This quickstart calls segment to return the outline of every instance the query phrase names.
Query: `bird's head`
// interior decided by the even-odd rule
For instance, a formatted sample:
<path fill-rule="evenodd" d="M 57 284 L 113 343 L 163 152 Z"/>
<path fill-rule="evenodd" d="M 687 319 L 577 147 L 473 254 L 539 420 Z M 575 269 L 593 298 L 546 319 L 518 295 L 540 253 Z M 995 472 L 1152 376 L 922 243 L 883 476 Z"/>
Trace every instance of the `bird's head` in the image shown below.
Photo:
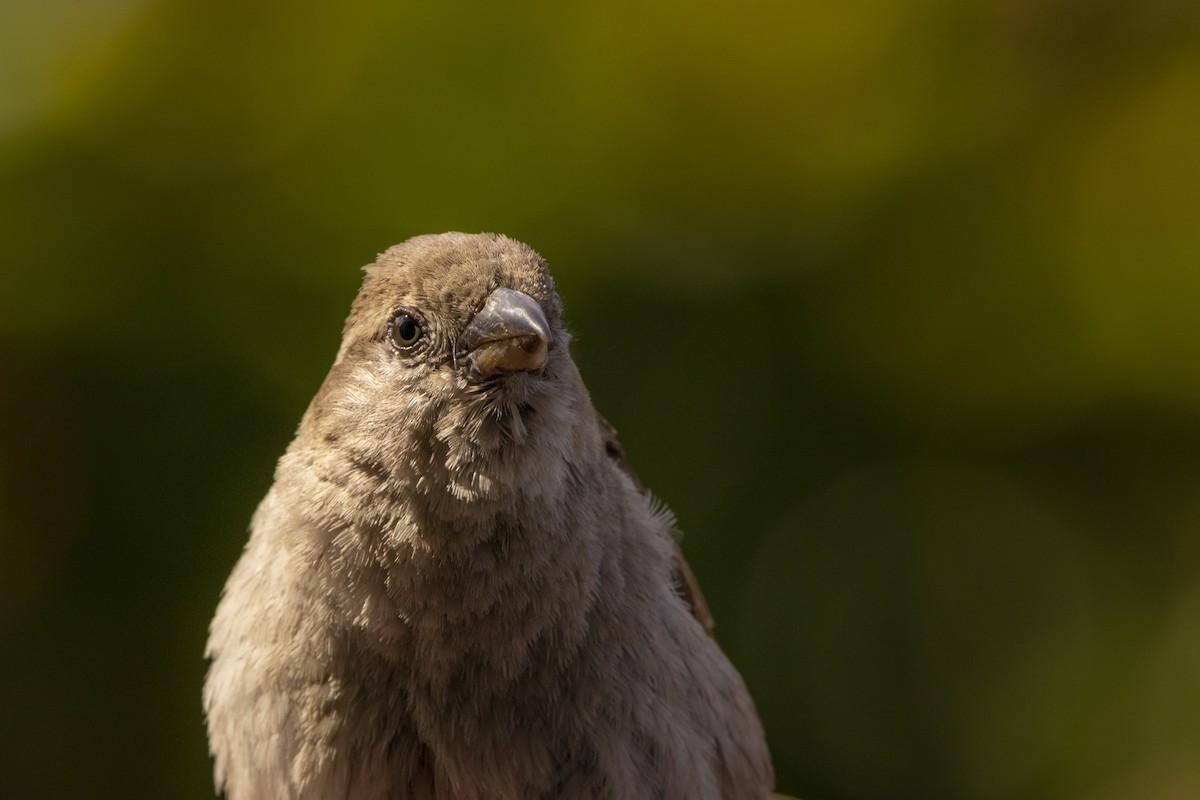
<path fill-rule="evenodd" d="M 370 266 L 346 323 L 337 359 L 304 424 L 396 490 L 469 501 L 485 499 L 515 488 L 534 495 L 551 489 L 580 441 L 580 418 L 591 405 L 567 349 L 569 337 L 562 322 L 562 305 L 544 261 L 531 248 L 500 235 L 451 233 L 417 237 L 387 250 Z"/>
<path fill-rule="evenodd" d="M 389 249 L 365 269 L 366 277 L 345 326 L 339 361 L 349 356 L 377 362 L 381 367 L 401 369 L 408 375 L 446 368 L 472 385 L 480 385 L 495 377 L 516 377 L 503 385 L 522 385 L 545 372 L 551 350 L 564 348 L 567 337 L 562 324 L 562 306 L 543 259 L 529 247 L 500 235 L 451 233 L 416 237 Z"/>

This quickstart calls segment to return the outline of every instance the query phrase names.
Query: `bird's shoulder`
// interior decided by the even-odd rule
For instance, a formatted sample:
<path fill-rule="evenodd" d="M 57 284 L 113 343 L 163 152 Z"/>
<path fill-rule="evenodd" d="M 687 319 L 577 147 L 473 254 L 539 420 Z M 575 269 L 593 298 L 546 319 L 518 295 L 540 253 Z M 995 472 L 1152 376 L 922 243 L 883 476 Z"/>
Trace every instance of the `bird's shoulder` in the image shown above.
<path fill-rule="evenodd" d="M 711 636 L 714 626 L 714 622 L 694 574 L 683 555 L 680 543 L 681 534 L 670 523 L 669 527 L 672 544 L 672 567 L 671 580 L 673 590 L 683 601 L 706 632 Z M 598 412 L 594 412 L 602 435 L 604 449 L 607 456 L 631 481 L 640 493 L 651 500 L 650 492 L 642 482 L 629 462 L 619 441 L 616 428 Z"/>

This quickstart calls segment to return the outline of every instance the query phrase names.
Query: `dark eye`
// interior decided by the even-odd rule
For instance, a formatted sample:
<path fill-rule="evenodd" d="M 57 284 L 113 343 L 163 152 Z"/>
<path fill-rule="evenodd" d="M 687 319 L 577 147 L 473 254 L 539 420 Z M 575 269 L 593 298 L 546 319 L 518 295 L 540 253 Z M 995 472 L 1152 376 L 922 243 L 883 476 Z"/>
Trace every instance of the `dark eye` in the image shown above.
<path fill-rule="evenodd" d="M 422 336 L 422 330 L 416 318 L 409 312 L 405 310 L 397 310 L 393 315 L 389 327 L 389 340 L 394 347 L 401 350 L 405 350 L 414 346 Z"/>

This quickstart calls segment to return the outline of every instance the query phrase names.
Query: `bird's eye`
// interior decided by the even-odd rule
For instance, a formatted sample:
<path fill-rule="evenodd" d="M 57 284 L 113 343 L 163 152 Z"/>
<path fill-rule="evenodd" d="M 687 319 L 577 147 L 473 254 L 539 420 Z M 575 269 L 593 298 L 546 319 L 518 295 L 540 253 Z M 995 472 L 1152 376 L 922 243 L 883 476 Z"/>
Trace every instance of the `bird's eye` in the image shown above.
<path fill-rule="evenodd" d="M 420 339 L 422 335 L 422 329 L 415 316 L 409 312 L 401 309 L 394 312 L 389 327 L 389 339 L 394 348 L 405 350 L 412 348 Z"/>

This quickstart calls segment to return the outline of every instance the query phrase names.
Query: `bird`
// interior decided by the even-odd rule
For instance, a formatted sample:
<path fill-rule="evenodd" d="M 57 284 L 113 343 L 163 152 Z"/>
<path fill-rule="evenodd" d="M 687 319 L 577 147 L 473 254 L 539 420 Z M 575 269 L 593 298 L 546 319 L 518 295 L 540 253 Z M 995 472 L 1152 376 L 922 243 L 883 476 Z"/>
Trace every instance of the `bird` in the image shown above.
<path fill-rule="evenodd" d="M 252 517 L 249 538 L 221 594 L 209 631 L 203 703 L 217 789 L 230 799 L 444 800 L 574 799 L 761 800 L 771 796 L 773 769 L 762 726 L 745 683 L 714 639 L 711 616 L 681 550 L 674 516 L 637 480 L 610 424 L 596 411 L 570 353 L 562 303 L 544 260 L 529 246 L 499 234 L 447 233 L 414 237 L 381 253 L 368 267 L 347 319 L 335 360 L 277 465 L 272 485 Z"/>

